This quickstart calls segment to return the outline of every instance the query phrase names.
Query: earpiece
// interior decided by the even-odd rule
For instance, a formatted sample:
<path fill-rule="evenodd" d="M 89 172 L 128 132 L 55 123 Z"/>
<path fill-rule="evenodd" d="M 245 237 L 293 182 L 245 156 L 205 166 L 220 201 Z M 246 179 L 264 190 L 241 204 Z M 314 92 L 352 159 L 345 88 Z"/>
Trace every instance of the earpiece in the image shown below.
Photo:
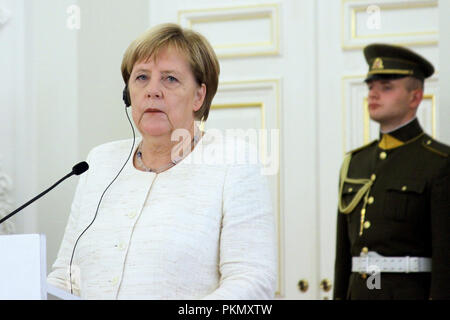
<path fill-rule="evenodd" d="M 123 100 L 127 108 L 131 106 L 131 100 L 129 94 L 128 86 L 126 85 L 123 91 Z"/>

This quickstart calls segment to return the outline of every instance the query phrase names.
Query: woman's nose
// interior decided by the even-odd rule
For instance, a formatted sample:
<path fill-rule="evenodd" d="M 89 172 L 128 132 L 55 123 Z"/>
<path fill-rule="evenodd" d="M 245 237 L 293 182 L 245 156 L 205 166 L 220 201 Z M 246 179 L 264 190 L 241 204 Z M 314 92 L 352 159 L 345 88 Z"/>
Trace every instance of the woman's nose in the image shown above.
<path fill-rule="evenodd" d="M 159 81 L 156 81 L 156 79 L 152 79 L 149 83 L 146 89 L 146 93 L 148 98 L 153 98 L 158 99 L 162 98 L 163 94 L 162 95 L 161 85 Z"/>

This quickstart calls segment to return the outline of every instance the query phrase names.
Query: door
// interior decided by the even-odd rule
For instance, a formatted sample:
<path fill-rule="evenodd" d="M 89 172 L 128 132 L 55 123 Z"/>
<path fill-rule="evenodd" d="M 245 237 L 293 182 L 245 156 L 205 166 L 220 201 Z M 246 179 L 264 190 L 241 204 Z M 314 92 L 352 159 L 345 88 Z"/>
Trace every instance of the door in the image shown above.
<path fill-rule="evenodd" d="M 277 0 L 171 0 L 168 7 L 168 1 L 150 0 L 150 27 L 165 22 L 174 22 L 198 31 L 208 38 L 220 59 L 221 69 L 220 83 L 206 127 L 243 135 L 260 146 L 263 161 L 267 164 L 267 171 L 277 222 L 279 257 L 278 299 L 331 299 L 334 273 L 335 234 L 337 211 L 338 176 L 344 153 L 377 138 L 378 127 L 369 121 L 365 105 L 367 92 L 363 79 L 368 70 L 361 50 L 366 44 L 377 41 L 411 45 L 437 62 L 437 1 L 407 0 Z M 437 135 L 436 121 L 438 94 L 436 77 L 428 85 L 425 106 L 419 115 L 428 131 Z M 417 18 L 425 17 L 412 33 L 408 27 L 408 19 L 411 15 Z"/>
<path fill-rule="evenodd" d="M 439 10 L 438 1 L 400 0 L 317 0 L 317 7 L 317 82 L 317 98 L 318 118 L 316 131 L 318 132 L 318 200 L 318 224 L 319 236 L 317 244 L 319 276 L 318 280 L 322 286 L 318 293 L 321 299 L 331 298 L 332 287 L 334 270 L 335 232 L 337 208 L 338 174 L 344 153 L 378 139 L 379 127 L 375 122 L 370 121 L 367 106 L 367 89 L 364 81 L 368 68 L 363 53 L 363 48 L 370 43 L 387 43 L 406 46 L 428 58 L 439 71 L 437 42 L 439 29 L 438 22 Z M 435 137 L 439 138 L 439 125 L 437 121 L 439 113 L 439 72 L 425 83 L 425 97 L 418 111 L 418 118 L 425 131 Z M 418 24 L 411 25 L 411 21 L 418 21 Z"/>
<path fill-rule="evenodd" d="M 219 89 L 206 125 L 206 129 L 238 129 L 261 147 L 270 183 L 277 224 L 279 256 L 279 275 L 277 291 L 277 298 L 302 299 L 314 299 L 318 297 L 318 272 L 317 193 L 316 128 L 315 73 L 314 18 L 315 8 L 314 1 L 227 1 L 221 0 L 199 1 L 172 1 L 173 5 L 167 7 L 167 2 L 152 0 L 150 4 L 150 26 L 166 22 L 175 22 L 198 31 L 207 37 L 213 46 L 220 60 L 221 70 Z M 298 289 L 298 282 L 303 279 L 309 287 L 303 292 Z"/>

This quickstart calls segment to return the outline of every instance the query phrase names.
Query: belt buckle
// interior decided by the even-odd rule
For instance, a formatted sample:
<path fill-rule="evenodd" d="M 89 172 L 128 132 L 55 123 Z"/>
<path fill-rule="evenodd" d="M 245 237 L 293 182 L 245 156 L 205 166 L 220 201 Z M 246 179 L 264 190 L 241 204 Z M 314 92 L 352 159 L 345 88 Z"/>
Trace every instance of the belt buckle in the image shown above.
<path fill-rule="evenodd" d="M 366 268 L 366 273 L 371 274 L 378 273 L 382 272 L 382 268 L 379 264 L 384 262 L 382 261 L 384 257 L 373 251 L 369 251 L 368 253 L 364 255 L 366 259 L 366 263 L 365 270 Z"/>

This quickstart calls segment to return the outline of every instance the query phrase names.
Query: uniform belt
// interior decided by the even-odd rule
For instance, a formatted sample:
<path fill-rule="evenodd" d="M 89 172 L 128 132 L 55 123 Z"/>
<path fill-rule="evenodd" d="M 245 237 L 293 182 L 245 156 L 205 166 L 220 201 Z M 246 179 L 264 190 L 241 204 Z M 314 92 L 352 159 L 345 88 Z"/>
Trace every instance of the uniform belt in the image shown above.
<path fill-rule="evenodd" d="M 406 273 L 415 272 L 431 272 L 431 259 L 423 257 L 385 257 L 380 255 L 375 252 L 368 252 L 367 254 L 363 254 L 359 257 L 352 257 L 352 272 L 364 273 L 381 272 Z"/>

